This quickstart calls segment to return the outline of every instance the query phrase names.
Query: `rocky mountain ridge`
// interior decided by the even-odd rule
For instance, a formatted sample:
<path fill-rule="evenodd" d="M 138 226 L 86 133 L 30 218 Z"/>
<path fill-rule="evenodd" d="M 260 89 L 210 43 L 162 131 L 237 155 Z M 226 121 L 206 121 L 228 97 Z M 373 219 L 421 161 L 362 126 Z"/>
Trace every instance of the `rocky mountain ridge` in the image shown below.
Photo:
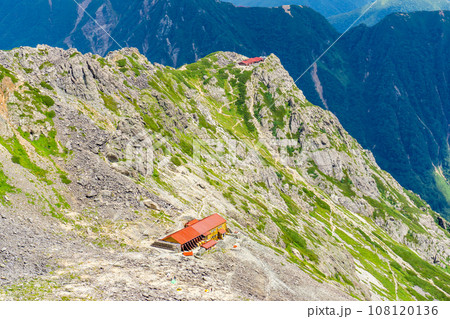
<path fill-rule="evenodd" d="M 334 16 L 339 14 L 343 14 L 357 9 L 371 2 L 368 0 L 345 0 L 341 1 L 331 0 L 263 0 L 228 0 L 223 2 L 229 2 L 233 3 L 238 6 L 257 7 L 280 7 L 283 5 L 302 5 L 310 7 L 316 11 L 320 13 L 326 17 Z"/>
<path fill-rule="evenodd" d="M 342 127 L 334 115 L 309 103 L 276 57 L 272 54 L 262 63 L 247 67 L 237 65 L 245 56 L 228 52 L 218 52 L 178 69 L 151 63 L 134 48 L 111 52 L 107 57 L 42 46 L 0 52 L 2 105 L 0 127 L 1 185 L 0 298 L 4 299 L 225 300 L 251 299 L 262 300 L 345 300 L 353 298 L 365 300 L 448 299 L 449 226 L 416 195 L 403 189 L 391 176 L 379 168 L 370 152 L 362 148 Z M 191 218 L 201 218 L 217 212 L 227 219 L 230 229 L 239 232 L 196 260 L 151 248 L 153 241 L 179 228 Z M 169 282 L 176 273 L 179 282 L 175 285 Z"/>
<path fill-rule="evenodd" d="M 448 168 L 448 89 L 448 67 L 449 34 L 448 11 L 425 12 L 392 14 L 373 27 L 358 26 L 350 31 L 308 72 L 298 82 L 308 100 L 336 114 L 345 128 L 363 147 L 372 151 L 381 167 L 391 173 L 402 186 L 419 194 L 448 221 L 450 212 L 450 188 Z M 25 45 L 35 46 L 40 43 L 64 48 L 73 47 L 84 53 L 90 52 L 103 55 L 122 46 L 137 47 L 150 61 L 178 67 L 193 62 L 215 51 L 231 51 L 250 56 L 276 54 L 293 78 L 297 79 L 340 35 L 323 16 L 306 7 L 295 6 L 272 8 L 243 8 L 212 0 L 174 0 L 142 1 L 93 0 L 79 1 L 81 8 L 70 0 L 50 3 L 46 0 L 10 1 L 2 3 L 6 15 L 0 17 L 0 48 L 7 49 Z M 393 2 L 379 2 L 382 7 Z M 409 5 L 419 3 L 401 1 Z"/>

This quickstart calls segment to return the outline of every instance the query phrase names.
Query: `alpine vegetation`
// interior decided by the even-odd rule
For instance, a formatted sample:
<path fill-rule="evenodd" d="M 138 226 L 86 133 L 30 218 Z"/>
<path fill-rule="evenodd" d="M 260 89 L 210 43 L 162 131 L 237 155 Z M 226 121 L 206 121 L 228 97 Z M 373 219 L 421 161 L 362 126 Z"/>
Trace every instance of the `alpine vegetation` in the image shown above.
<path fill-rule="evenodd" d="M 43 46 L 0 51 L 0 250 L 0 299 L 9 300 L 417 300 L 446 300 L 450 299 L 449 250 L 449 225 L 417 195 L 404 189 L 387 173 L 379 168 L 370 151 L 365 150 L 346 132 L 333 114 L 308 102 L 275 55 L 240 63 L 248 58 L 232 52 L 216 52 L 178 69 L 151 63 L 135 49 L 127 48 L 109 53 L 106 57 Z M 212 248 L 190 257 L 153 247 L 153 243 L 182 228 L 193 219 L 200 220 L 217 213 L 226 220 L 227 235 Z"/>

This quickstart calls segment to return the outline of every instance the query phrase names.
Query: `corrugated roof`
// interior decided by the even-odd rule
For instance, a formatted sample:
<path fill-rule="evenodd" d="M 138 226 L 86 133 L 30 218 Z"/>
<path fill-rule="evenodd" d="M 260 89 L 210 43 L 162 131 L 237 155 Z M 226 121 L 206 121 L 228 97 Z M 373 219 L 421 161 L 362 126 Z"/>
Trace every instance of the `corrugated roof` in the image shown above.
<path fill-rule="evenodd" d="M 189 227 L 191 227 L 201 234 L 203 234 L 209 231 L 214 228 L 219 226 L 226 222 L 226 220 L 219 215 L 217 214 L 213 214 L 201 220 L 197 223 L 191 226 Z"/>
<path fill-rule="evenodd" d="M 218 214 L 213 214 L 199 221 L 193 225 L 184 228 L 164 238 L 161 240 L 165 240 L 171 237 L 180 244 L 184 244 L 197 237 L 201 235 L 206 233 L 212 229 L 221 225 L 227 221 Z"/>
<path fill-rule="evenodd" d="M 197 237 L 201 235 L 202 234 L 198 232 L 190 226 L 182 229 L 170 235 L 169 235 L 162 239 L 162 240 L 166 240 L 167 238 L 171 237 L 175 240 L 180 244 L 184 244 Z"/>
<path fill-rule="evenodd" d="M 202 247 L 206 249 L 208 249 L 212 247 L 217 244 L 217 241 L 213 240 L 211 240 L 207 242 L 200 247 Z"/>
<path fill-rule="evenodd" d="M 190 226 L 198 222 L 198 220 L 196 219 L 194 219 L 190 221 L 185 224 L 186 227 Z"/>
<path fill-rule="evenodd" d="M 219 228 L 219 233 L 223 235 L 224 234 L 226 233 L 226 230 L 221 228 L 220 230 Z"/>

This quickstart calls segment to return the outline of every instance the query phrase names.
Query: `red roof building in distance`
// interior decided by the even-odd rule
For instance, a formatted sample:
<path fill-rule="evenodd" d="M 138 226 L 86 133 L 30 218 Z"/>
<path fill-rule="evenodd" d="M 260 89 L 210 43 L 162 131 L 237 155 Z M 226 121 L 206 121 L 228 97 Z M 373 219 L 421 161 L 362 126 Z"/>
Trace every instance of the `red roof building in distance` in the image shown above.
<path fill-rule="evenodd" d="M 217 240 L 222 239 L 227 232 L 226 220 L 218 214 L 213 214 L 199 221 L 195 219 L 185 224 L 185 228 L 178 231 L 163 238 L 162 241 L 165 241 L 181 245 L 181 251 L 189 251 L 200 245 L 202 245 L 213 240 Z"/>
<path fill-rule="evenodd" d="M 247 66 L 252 64 L 264 61 L 265 60 L 261 57 L 253 57 L 255 58 L 250 58 L 246 60 L 239 62 L 239 65 L 243 65 Z"/>

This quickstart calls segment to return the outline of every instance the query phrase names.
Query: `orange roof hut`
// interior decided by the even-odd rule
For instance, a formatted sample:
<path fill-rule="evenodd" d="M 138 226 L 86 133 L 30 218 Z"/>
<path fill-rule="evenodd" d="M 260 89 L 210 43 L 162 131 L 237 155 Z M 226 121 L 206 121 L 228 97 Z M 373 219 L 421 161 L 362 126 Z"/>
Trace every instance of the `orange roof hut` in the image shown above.
<path fill-rule="evenodd" d="M 163 238 L 162 241 L 174 243 L 181 245 L 181 251 L 188 251 L 193 249 L 198 246 L 214 240 L 218 240 L 223 238 L 227 231 L 226 220 L 218 214 L 214 214 L 198 221 L 195 219 L 185 224 L 185 228 L 182 229 Z"/>

